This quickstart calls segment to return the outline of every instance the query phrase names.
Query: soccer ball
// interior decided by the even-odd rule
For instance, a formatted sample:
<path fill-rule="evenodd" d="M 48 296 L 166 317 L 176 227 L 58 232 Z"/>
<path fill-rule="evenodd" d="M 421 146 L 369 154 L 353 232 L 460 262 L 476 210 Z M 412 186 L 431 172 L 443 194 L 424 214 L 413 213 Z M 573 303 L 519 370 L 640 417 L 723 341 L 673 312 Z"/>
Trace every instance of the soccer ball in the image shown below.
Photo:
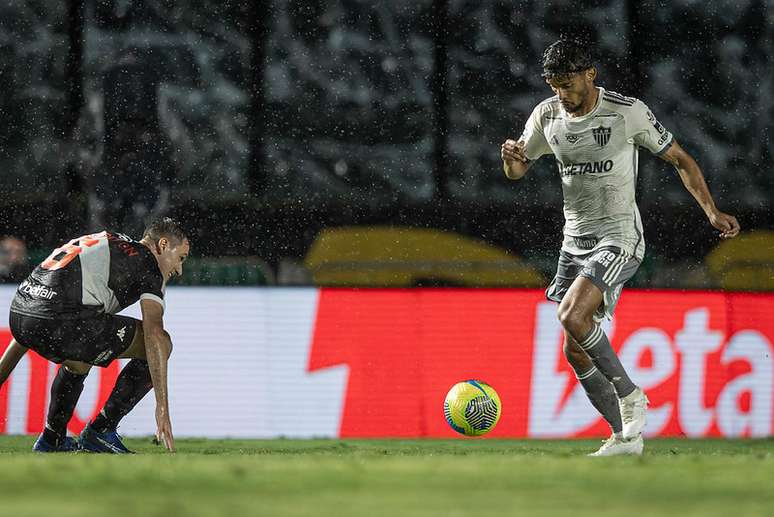
<path fill-rule="evenodd" d="M 497 392 L 490 386 L 481 380 L 468 380 L 455 384 L 447 393 L 444 403 L 444 415 L 448 424 L 456 431 L 467 436 L 477 436 L 482 435 L 494 428 L 500 418 L 501 410 L 501 402 Z"/>

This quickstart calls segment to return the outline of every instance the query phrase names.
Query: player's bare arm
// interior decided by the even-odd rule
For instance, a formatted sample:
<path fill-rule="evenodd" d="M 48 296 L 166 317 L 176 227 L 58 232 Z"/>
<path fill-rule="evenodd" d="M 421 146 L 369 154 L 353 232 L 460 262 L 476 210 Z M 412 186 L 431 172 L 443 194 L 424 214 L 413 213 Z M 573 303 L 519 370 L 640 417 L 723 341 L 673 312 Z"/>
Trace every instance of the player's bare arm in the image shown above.
<path fill-rule="evenodd" d="M 156 401 L 157 440 L 165 445 L 167 449 L 173 452 L 175 450 L 169 410 L 167 381 L 168 377 L 168 362 L 172 349 L 172 344 L 170 336 L 164 329 L 163 322 L 163 309 L 162 305 L 153 300 L 144 299 L 140 301 L 142 315 L 146 357 L 151 375 Z"/>
<path fill-rule="evenodd" d="M 685 187 L 690 192 L 707 216 L 712 226 L 719 230 L 721 238 L 732 238 L 739 234 L 740 225 L 734 216 L 724 213 L 717 208 L 707 186 L 700 168 L 695 160 L 675 140 L 668 150 L 661 156 L 666 161 L 670 163 L 676 168 Z"/>
<path fill-rule="evenodd" d="M 503 170 L 506 176 L 510 179 L 516 180 L 522 178 L 531 166 L 531 162 L 526 157 L 523 150 L 524 144 L 508 138 L 501 146 L 501 158 L 503 162 Z"/>

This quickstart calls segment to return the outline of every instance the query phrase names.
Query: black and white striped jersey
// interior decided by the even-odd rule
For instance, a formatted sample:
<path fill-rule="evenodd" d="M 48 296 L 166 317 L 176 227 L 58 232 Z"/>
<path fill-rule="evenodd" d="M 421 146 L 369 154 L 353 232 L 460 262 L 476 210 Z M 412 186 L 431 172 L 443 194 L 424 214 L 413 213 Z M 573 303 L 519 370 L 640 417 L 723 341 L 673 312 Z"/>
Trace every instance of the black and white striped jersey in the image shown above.
<path fill-rule="evenodd" d="M 122 234 L 105 231 L 76 238 L 53 251 L 51 255 L 38 266 L 18 288 L 10 311 L 30 316 L 49 319 L 73 319 L 90 317 L 100 313 L 114 314 L 142 299 L 151 299 L 164 306 L 164 280 L 156 259 L 146 246 Z"/>

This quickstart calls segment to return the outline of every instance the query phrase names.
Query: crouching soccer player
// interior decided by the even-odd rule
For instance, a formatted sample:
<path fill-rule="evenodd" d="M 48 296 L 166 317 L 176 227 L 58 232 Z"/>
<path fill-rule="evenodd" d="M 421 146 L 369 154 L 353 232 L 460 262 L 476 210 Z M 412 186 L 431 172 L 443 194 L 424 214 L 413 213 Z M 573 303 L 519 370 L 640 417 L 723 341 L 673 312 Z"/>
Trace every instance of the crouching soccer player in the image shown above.
<path fill-rule="evenodd" d="M 611 318 L 625 282 L 633 276 L 644 256 L 641 218 L 635 201 L 638 149 L 642 146 L 675 166 L 685 187 L 692 194 L 722 238 L 735 237 L 741 228 L 735 218 L 717 209 L 698 165 L 640 100 L 615 93 L 593 85 L 597 74 L 588 46 L 578 41 L 563 38 L 548 47 L 543 56 L 544 77 L 556 95 L 540 103 L 533 111 L 519 140 L 506 140 L 500 149 L 505 175 L 511 179 L 521 179 L 535 160 L 544 155 L 555 155 L 562 183 L 565 221 L 564 234 L 556 275 L 546 291 L 547 299 L 559 302 L 558 317 L 564 329 L 564 352 L 593 405 L 611 426 L 613 434 L 593 456 L 640 454 L 644 447 L 641 434 L 646 422 L 647 396 L 629 378 L 599 324 L 605 318 Z"/>
<path fill-rule="evenodd" d="M 82 449 L 94 452 L 129 453 L 116 432 L 119 421 L 154 387 L 156 402 L 157 439 L 173 452 L 174 446 L 169 410 L 167 384 L 167 364 L 172 348 L 170 336 L 164 329 L 163 320 L 165 283 L 171 278 L 182 273 L 183 264 L 189 253 L 188 239 L 178 223 L 168 217 L 150 222 L 140 241 L 106 231 L 77 238 L 57 249 L 31 273 L 18 288 L 10 309 L 10 324 L 13 340 L 0 361 L 0 386 L 5 381 L 26 351 L 31 349 L 50 361 L 62 364 L 51 386 L 51 394 L 45 429 L 32 449 L 39 452 L 61 452 Z M 100 414 L 84 429 L 78 442 L 66 435 L 66 428 L 83 388 L 84 381 L 92 365 L 104 367 L 117 358 L 132 358 L 120 373 L 113 390 Z M 139 300 L 142 313 L 142 321 L 116 314 Z"/>

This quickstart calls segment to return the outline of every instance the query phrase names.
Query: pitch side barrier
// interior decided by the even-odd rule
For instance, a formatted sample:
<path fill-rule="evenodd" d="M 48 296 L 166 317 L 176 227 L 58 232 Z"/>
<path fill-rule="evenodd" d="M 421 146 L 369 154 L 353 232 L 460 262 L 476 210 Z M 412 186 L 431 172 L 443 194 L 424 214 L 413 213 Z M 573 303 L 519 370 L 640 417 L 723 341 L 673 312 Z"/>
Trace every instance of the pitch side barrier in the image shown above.
<path fill-rule="evenodd" d="M 175 436 L 240 437 L 456 437 L 444 421 L 442 403 L 448 388 L 460 379 L 483 379 L 497 389 L 504 405 L 501 421 L 489 437 L 587 437 L 608 435 L 607 427 L 590 405 L 561 353 L 562 332 L 556 317 L 556 306 L 537 289 L 358 289 L 205 288 L 168 288 L 166 322 L 175 344 L 170 371 L 171 407 Z M 651 402 L 647 434 L 653 436 L 691 436 L 761 437 L 772 436 L 774 392 L 774 294 L 632 290 L 625 290 L 612 321 L 603 326 L 633 379 L 646 389 Z M 30 352 L 0 392 L 0 434 L 34 434 L 42 431 L 50 384 L 57 368 Z M 92 370 L 69 430 L 75 433 L 98 411 L 114 384 L 120 364 Z M 149 435 L 154 431 L 153 396 L 147 396 L 119 429 L 125 435 Z M 0 287 L 0 302 L 7 313 L 14 288 Z M 5 317 L 0 326 L 0 351 L 4 350 L 10 337 Z M 137 316 L 137 306 L 126 312 Z"/>

